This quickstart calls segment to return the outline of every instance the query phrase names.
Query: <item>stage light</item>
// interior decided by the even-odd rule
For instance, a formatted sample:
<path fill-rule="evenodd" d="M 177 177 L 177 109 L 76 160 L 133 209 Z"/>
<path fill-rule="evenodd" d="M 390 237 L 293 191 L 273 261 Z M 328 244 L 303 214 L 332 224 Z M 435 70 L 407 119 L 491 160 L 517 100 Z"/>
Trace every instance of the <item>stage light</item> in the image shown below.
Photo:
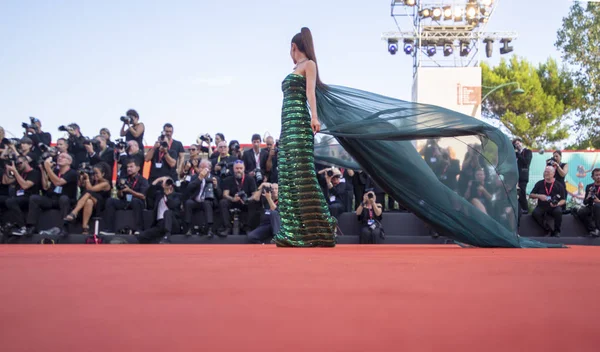
<path fill-rule="evenodd" d="M 436 53 L 436 49 L 435 44 L 432 44 L 432 45 L 428 47 L 427 51 L 427 55 L 430 57 L 434 56 Z"/>
<path fill-rule="evenodd" d="M 434 8 L 432 12 L 432 19 L 438 21 L 436 20 L 440 20 L 443 12 L 441 8 Z"/>
<path fill-rule="evenodd" d="M 472 20 L 475 19 L 476 16 L 478 11 L 477 12 L 477 8 L 476 4 L 468 4 L 466 7 L 466 12 L 465 10 L 466 17 L 468 20 Z"/>
<path fill-rule="evenodd" d="M 404 0 L 404 4 L 407 6 L 415 6 L 416 2 L 416 0 Z"/>
<path fill-rule="evenodd" d="M 489 58 L 492 56 L 493 50 L 493 44 L 494 40 L 490 38 L 487 38 L 483 41 L 486 45 L 486 57 Z"/>
<path fill-rule="evenodd" d="M 443 44 L 443 53 L 445 57 L 452 55 L 453 51 L 453 45 L 451 42 L 447 42 Z"/>
<path fill-rule="evenodd" d="M 469 44 L 471 44 L 467 41 L 460 41 L 460 48 L 459 46 L 460 52 L 460 56 L 463 57 L 468 56 L 470 52 Z"/>
<path fill-rule="evenodd" d="M 451 6 L 446 6 L 443 8 L 443 12 L 444 20 L 451 20 L 453 16 L 451 15 L 453 15 Z"/>
<path fill-rule="evenodd" d="M 388 50 L 391 55 L 395 55 L 398 50 L 398 41 L 395 39 L 388 39 Z"/>
<path fill-rule="evenodd" d="M 421 17 L 426 18 L 430 17 L 431 15 L 431 10 L 429 9 L 424 9 L 420 11 L 420 13 Z"/>
<path fill-rule="evenodd" d="M 463 9 L 460 7 L 456 7 L 454 10 L 454 20 L 455 22 L 459 22 L 462 21 L 463 17 Z"/>
<path fill-rule="evenodd" d="M 491 13 L 490 8 L 486 7 L 481 7 L 480 10 L 481 14 L 484 16 L 488 17 Z"/>
<path fill-rule="evenodd" d="M 506 54 L 511 52 L 515 49 L 511 46 L 509 46 L 509 44 L 512 40 L 508 38 L 504 38 L 499 41 L 504 45 L 502 46 L 504 47 L 500 48 L 500 54 Z"/>
<path fill-rule="evenodd" d="M 410 39 L 405 39 L 404 42 L 404 50 L 405 54 L 410 55 L 413 53 L 414 49 L 414 41 Z"/>
<path fill-rule="evenodd" d="M 487 7 L 491 6 L 491 5 L 493 1 L 494 0 L 481 0 L 481 4 L 484 6 L 488 6 Z"/>
<path fill-rule="evenodd" d="M 488 17 L 482 17 L 479 19 L 479 23 L 487 23 L 488 21 Z"/>

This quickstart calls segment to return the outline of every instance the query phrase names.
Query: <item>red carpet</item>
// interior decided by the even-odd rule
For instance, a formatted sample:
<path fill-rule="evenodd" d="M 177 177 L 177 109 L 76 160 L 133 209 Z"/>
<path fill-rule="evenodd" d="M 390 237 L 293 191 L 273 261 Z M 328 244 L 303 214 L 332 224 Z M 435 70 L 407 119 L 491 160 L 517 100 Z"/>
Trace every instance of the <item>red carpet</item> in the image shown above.
<path fill-rule="evenodd" d="M 600 247 L 576 247 L 567 249 L 465 249 L 452 246 L 339 246 L 333 249 L 284 249 L 271 246 L 231 245 L 55 245 L 0 246 L 0 323 L 0 343 L 3 351 L 365 351 L 598 351 L 600 344 L 598 319 L 600 311 Z"/>

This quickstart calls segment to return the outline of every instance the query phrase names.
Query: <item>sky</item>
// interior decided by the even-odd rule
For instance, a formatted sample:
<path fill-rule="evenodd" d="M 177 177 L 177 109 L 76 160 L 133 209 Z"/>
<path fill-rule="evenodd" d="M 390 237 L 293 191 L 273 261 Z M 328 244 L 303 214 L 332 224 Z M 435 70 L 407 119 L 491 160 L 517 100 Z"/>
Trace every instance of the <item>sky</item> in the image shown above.
<path fill-rule="evenodd" d="M 21 123 L 33 116 L 41 120 L 45 131 L 52 132 L 54 142 L 63 133 L 56 130 L 59 125 L 77 121 L 84 135 L 95 136 L 101 127 L 108 127 L 116 137 L 121 126 L 119 119 L 130 108 L 136 109 L 146 127 L 145 144 L 152 144 L 166 121 L 174 125 L 174 137 L 188 146 L 201 134 L 223 132 L 227 140 L 236 139 L 249 144 L 252 133 L 280 135 L 281 82 L 294 66 L 289 54 L 291 37 L 304 26 L 309 27 L 313 34 L 321 78 L 326 83 L 352 87 L 406 100 L 411 100 L 412 59 L 401 52 L 393 56 L 388 53 L 386 42 L 381 39 L 381 33 L 397 29 L 390 13 L 390 0 L 305 0 L 298 2 L 257 0 L 250 2 L 211 1 L 59 0 L 2 0 L 0 7 L 0 125 L 15 136 L 22 136 Z M 554 46 L 557 31 L 572 2 L 568 0 L 500 0 L 486 31 L 517 31 L 520 37 L 512 43 L 515 54 L 538 64 L 551 57 L 560 61 L 560 54 Z M 493 58 L 484 60 L 493 65 L 500 61 L 497 43 Z"/>

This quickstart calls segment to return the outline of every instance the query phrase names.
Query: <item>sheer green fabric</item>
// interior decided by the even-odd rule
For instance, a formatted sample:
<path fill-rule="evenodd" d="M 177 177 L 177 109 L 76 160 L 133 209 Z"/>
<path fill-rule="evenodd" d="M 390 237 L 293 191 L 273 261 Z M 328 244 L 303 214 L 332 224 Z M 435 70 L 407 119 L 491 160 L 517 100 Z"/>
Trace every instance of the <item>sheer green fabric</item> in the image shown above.
<path fill-rule="evenodd" d="M 315 158 L 318 162 L 366 171 L 385 192 L 428 224 L 440 234 L 461 243 L 481 247 L 562 247 L 562 245 L 545 244 L 517 235 L 517 191 L 518 174 L 514 149 L 508 137 L 496 128 L 482 121 L 454 111 L 435 106 L 408 102 L 346 87 L 328 85 L 327 89 L 317 89 L 317 110 L 323 128 L 315 143 Z M 465 158 L 461 162 L 449 152 L 450 148 L 465 152 Z M 449 175 L 449 168 L 459 172 L 460 176 Z M 456 169 L 459 162 L 463 166 Z"/>

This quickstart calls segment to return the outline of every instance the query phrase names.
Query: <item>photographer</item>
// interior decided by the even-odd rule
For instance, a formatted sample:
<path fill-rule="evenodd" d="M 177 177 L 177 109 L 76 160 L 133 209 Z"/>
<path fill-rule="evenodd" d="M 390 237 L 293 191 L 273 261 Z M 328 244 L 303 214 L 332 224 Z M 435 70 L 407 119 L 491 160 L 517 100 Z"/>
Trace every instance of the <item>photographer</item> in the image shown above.
<path fill-rule="evenodd" d="M 214 158 L 210 160 L 213 167 L 212 171 L 214 175 L 222 179 L 228 177 L 233 174 L 233 164 L 237 159 L 234 157 L 229 155 L 227 143 L 223 141 L 218 144 L 218 150 L 219 154 Z"/>
<path fill-rule="evenodd" d="M 67 142 L 68 142 L 68 151 L 73 157 L 73 166 L 78 168 L 80 164 L 88 161 L 87 156 L 87 152 L 85 148 L 84 144 L 87 143 L 87 139 L 81 135 L 80 127 L 76 123 L 72 123 L 67 126 L 59 126 L 58 130 L 66 132 L 69 134 Z"/>
<path fill-rule="evenodd" d="M 41 175 L 39 170 L 32 168 L 27 157 L 23 156 L 19 156 L 16 161 L 5 166 L 5 171 L 2 178 L 2 185 L 15 185 L 15 193 L 11 196 L 5 198 L 5 202 L 1 205 L 14 212 L 15 216 L 15 224 L 24 232 L 25 220 L 23 211 L 28 209 L 30 196 L 39 194 L 41 183 Z"/>
<path fill-rule="evenodd" d="M 515 150 L 519 175 L 519 179 L 518 184 L 519 188 L 519 204 L 521 212 L 528 213 L 528 204 L 526 194 L 526 189 L 529 179 L 529 170 L 532 158 L 532 151 L 524 147 L 520 138 L 515 138 L 512 143 Z"/>
<path fill-rule="evenodd" d="M 484 170 L 485 169 L 481 168 L 475 171 L 475 180 L 469 181 L 464 197 L 467 200 L 471 203 L 479 210 L 485 214 L 488 214 L 488 208 L 493 196 L 493 192 L 490 185 L 486 181 L 486 175 Z"/>
<path fill-rule="evenodd" d="M 252 137 L 252 149 L 244 151 L 242 157 L 244 164 L 249 176 L 254 178 L 259 186 L 263 181 L 267 181 L 265 175 L 268 152 L 264 151 L 260 149 L 261 138 L 259 134 L 254 134 Z"/>
<path fill-rule="evenodd" d="M 370 188 L 364 193 L 362 201 L 356 210 L 356 215 L 358 216 L 358 220 L 361 224 L 361 229 L 359 243 L 362 244 L 376 244 L 379 238 L 384 239 L 384 233 L 381 224 L 383 210 L 382 205 L 376 202 L 376 198 L 374 193 Z"/>
<path fill-rule="evenodd" d="M 140 166 L 140 173 L 143 173 L 145 162 L 145 158 L 136 141 L 125 142 L 121 140 L 117 140 L 117 142 L 115 145 L 115 154 L 118 154 L 118 162 L 117 162 L 119 166 L 117 174 L 117 178 L 125 177 L 128 173 L 128 162 L 133 159 L 137 165 Z"/>
<path fill-rule="evenodd" d="M 163 133 L 157 140 L 152 148 L 146 153 L 145 161 L 151 161 L 151 166 L 149 178 L 150 183 L 159 178 L 166 176 L 168 176 L 175 179 L 177 175 L 177 160 L 178 158 L 177 149 L 171 148 L 174 141 L 170 139 L 164 131 L 169 130 L 172 134 L 172 128 L 165 127 Z"/>
<path fill-rule="evenodd" d="M 336 168 L 330 168 L 321 171 L 324 173 L 327 187 L 327 196 L 326 196 L 328 205 L 331 215 L 337 219 L 339 215 L 346 211 L 347 197 L 348 194 L 345 182 L 341 182 L 342 172 Z"/>
<path fill-rule="evenodd" d="M 212 159 L 210 160 L 217 158 L 220 154 L 220 150 L 219 152 L 218 147 L 221 142 L 225 142 L 225 138 L 223 133 L 217 133 L 216 132 L 214 141 L 215 143 L 215 147 L 213 151 L 209 151 L 209 159 Z M 213 166 L 215 165 L 213 162 Z"/>
<path fill-rule="evenodd" d="M 103 136 L 99 135 L 94 138 L 94 143 L 85 145 L 86 150 L 88 153 L 88 157 L 92 166 L 96 165 L 102 162 L 106 163 L 109 167 L 109 172 L 106 176 L 107 179 L 112 180 L 112 171 L 114 166 L 115 160 L 115 154 L 114 150 L 107 145 L 107 140 Z"/>
<path fill-rule="evenodd" d="M 584 206 L 579 208 L 577 212 L 577 216 L 584 224 L 589 232 L 589 235 L 595 237 L 600 237 L 600 168 L 596 168 L 592 170 L 592 178 L 594 182 L 586 186 L 585 191 Z"/>
<path fill-rule="evenodd" d="M 143 139 L 144 135 L 145 127 L 143 123 L 139 122 L 139 115 L 136 110 L 131 109 L 126 112 L 126 116 L 121 116 L 120 120 L 124 123 L 120 131 L 120 136 L 125 138 L 125 142 L 133 141 L 137 142 L 139 150 L 144 154 L 144 150 Z"/>
<path fill-rule="evenodd" d="M 19 154 L 23 156 L 27 156 L 29 159 L 33 161 L 38 159 L 39 158 L 41 154 L 38 150 L 34 151 L 33 145 L 33 141 L 28 137 L 24 137 L 20 140 L 19 147 Z"/>
<path fill-rule="evenodd" d="M 553 152 L 553 157 L 546 161 L 547 166 L 552 166 L 556 171 L 555 176 L 556 182 L 560 183 L 566 191 L 565 178 L 568 172 L 568 164 L 561 162 L 562 157 L 562 153 L 559 149 Z"/>
<path fill-rule="evenodd" d="M 229 154 L 237 160 L 242 160 L 242 154 L 241 147 L 238 141 L 236 140 L 231 140 L 228 147 Z"/>
<path fill-rule="evenodd" d="M 265 163 L 265 172 L 267 176 L 267 180 L 271 183 L 278 183 L 278 150 L 279 152 L 278 144 L 274 140 L 272 136 L 268 136 L 265 141 L 266 145 L 266 152 L 267 157 Z"/>
<path fill-rule="evenodd" d="M 73 161 L 69 154 L 59 154 L 57 158 L 57 167 L 56 174 L 53 168 L 53 162 L 51 157 L 47 158 L 42 165 L 40 165 L 42 181 L 42 189 L 47 192 L 45 196 L 36 195 L 31 195 L 29 201 L 29 211 L 27 215 L 26 227 L 16 232 L 12 233 L 16 235 L 31 235 L 36 227 L 43 210 L 54 209 L 60 209 L 62 219 L 66 216 L 72 204 L 76 203 L 78 173 L 70 167 Z"/>
<path fill-rule="evenodd" d="M 262 213 L 260 217 L 259 226 L 247 234 L 248 242 L 256 244 L 264 243 L 278 233 L 280 228 L 280 221 L 279 214 L 277 210 L 278 204 L 278 184 L 265 182 L 259 186 L 258 191 L 260 194 L 260 201 L 262 205 Z"/>
<path fill-rule="evenodd" d="M 189 158 L 184 164 L 183 169 L 180 175 L 180 179 L 187 181 L 185 182 L 190 182 L 192 177 L 198 174 L 200 170 L 200 165 L 201 161 L 200 154 L 200 146 L 196 144 L 192 144 L 188 150 L 189 154 Z"/>
<path fill-rule="evenodd" d="M 142 232 L 138 237 L 139 243 L 148 243 L 157 238 L 163 236 L 161 243 L 169 243 L 171 234 L 179 232 L 180 228 L 180 223 L 178 217 L 181 206 L 181 197 L 179 193 L 175 192 L 174 187 L 174 180 L 167 176 L 157 179 L 152 186 L 158 186 L 162 189 L 157 192 L 153 209 L 154 215 L 154 221 L 152 227 Z"/>
<path fill-rule="evenodd" d="M 104 217 L 104 224 L 105 228 L 102 232 L 105 234 L 115 232 L 115 216 L 116 210 L 122 210 L 129 209 L 133 210 L 135 222 L 135 228 L 133 229 L 136 233 L 143 229 L 143 210 L 145 207 L 145 195 L 149 187 L 148 181 L 143 176 L 139 174 L 140 167 L 134 159 L 130 159 L 126 162 L 127 168 L 127 177 L 120 176 L 117 185 L 117 199 L 111 198 L 106 201 Z M 129 141 L 133 144 L 137 145 L 136 141 Z"/>
<path fill-rule="evenodd" d="M 536 183 L 529 197 L 533 199 L 537 199 L 538 203 L 532 214 L 533 217 L 538 224 L 543 227 L 547 235 L 555 237 L 560 237 L 560 233 L 562 220 L 562 212 L 561 207 L 566 203 L 565 190 L 561 184 L 555 179 L 555 168 L 551 166 L 546 166 L 544 173 L 544 179 Z M 554 230 L 550 229 L 546 223 L 545 225 L 544 216 L 547 214 L 554 218 Z"/>
<path fill-rule="evenodd" d="M 107 128 L 101 128 L 98 134 L 104 138 L 108 147 L 112 149 L 115 149 L 115 143 L 111 141 L 111 133 L 109 129 Z"/>
<path fill-rule="evenodd" d="M 25 136 L 31 138 L 34 148 L 41 143 L 46 145 L 50 145 L 52 141 L 52 138 L 50 133 L 42 131 L 42 125 L 40 120 L 34 117 L 30 117 L 30 124 L 24 123 L 22 125 L 25 129 Z"/>
<path fill-rule="evenodd" d="M 212 177 L 210 172 L 211 166 L 210 161 L 203 159 L 200 163 L 198 175 L 190 182 L 186 190 L 190 194 L 190 198 L 186 200 L 184 204 L 185 216 L 184 220 L 187 228 L 187 235 L 192 235 L 192 218 L 194 210 L 200 209 L 204 212 L 205 222 L 208 236 L 212 238 L 213 234 L 212 228 L 214 222 L 213 218 L 215 201 L 217 200 L 218 182 L 217 177 Z"/>
<path fill-rule="evenodd" d="M 230 210 L 235 209 L 240 211 L 242 215 L 247 215 L 250 220 L 253 216 L 256 208 L 251 203 L 252 197 L 257 188 L 254 178 L 246 177 L 245 172 L 244 164 L 242 160 L 235 160 L 233 167 L 234 176 L 227 177 L 223 182 L 223 198 L 220 202 L 220 208 L 225 229 L 220 235 L 225 236 L 231 234 L 232 227 Z M 248 219 L 246 219 L 246 224 L 248 224 Z"/>
<path fill-rule="evenodd" d="M 72 222 L 76 220 L 79 211 L 83 209 L 82 226 L 83 230 L 82 235 L 89 235 L 89 221 L 94 211 L 98 214 L 104 209 L 105 203 L 111 196 L 111 168 L 104 162 L 99 162 L 91 168 L 83 169 L 79 171 L 79 176 L 83 189 L 82 194 L 77 202 L 75 207 L 63 220 L 67 222 Z"/>

